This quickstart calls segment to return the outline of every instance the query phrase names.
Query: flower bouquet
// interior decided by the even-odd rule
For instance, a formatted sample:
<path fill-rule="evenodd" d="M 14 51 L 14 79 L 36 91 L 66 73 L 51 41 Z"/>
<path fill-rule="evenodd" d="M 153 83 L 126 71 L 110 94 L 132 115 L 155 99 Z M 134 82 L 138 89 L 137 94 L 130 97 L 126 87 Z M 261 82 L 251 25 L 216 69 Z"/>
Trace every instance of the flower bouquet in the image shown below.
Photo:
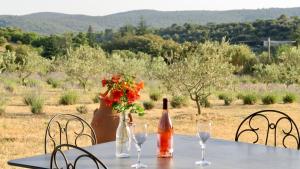
<path fill-rule="evenodd" d="M 102 79 L 102 86 L 107 88 L 106 92 L 99 94 L 101 98 L 107 106 L 110 106 L 120 114 L 120 119 L 118 127 L 116 133 L 116 156 L 121 158 L 124 157 L 129 157 L 130 146 L 131 142 L 130 132 L 128 124 L 128 115 L 131 113 L 136 113 L 140 116 L 144 114 L 144 109 L 139 105 L 135 102 L 140 98 L 140 90 L 144 88 L 144 83 L 142 82 L 137 83 L 134 77 L 129 76 L 113 75 L 111 79 Z"/>

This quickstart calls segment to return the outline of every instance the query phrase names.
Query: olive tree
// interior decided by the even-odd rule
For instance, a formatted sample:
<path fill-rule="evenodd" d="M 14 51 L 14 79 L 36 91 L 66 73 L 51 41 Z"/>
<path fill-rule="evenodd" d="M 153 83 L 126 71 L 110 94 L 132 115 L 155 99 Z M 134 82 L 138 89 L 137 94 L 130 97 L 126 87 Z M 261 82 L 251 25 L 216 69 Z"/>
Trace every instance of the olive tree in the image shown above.
<path fill-rule="evenodd" d="M 47 69 L 47 60 L 43 58 L 35 51 L 29 47 L 25 46 L 21 46 L 17 48 L 15 52 L 12 52 L 8 51 L 0 55 L 0 69 L 1 71 L 12 72 L 16 72 L 21 81 L 22 84 L 25 85 L 27 80 L 29 76 L 35 73 L 42 73 L 46 71 Z"/>
<path fill-rule="evenodd" d="M 190 99 L 196 103 L 198 110 L 198 114 L 201 114 L 201 103 L 208 98 L 211 94 L 213 89 L 219 89 L 225 87 L 227 83 L 231 78 L 233 71 L 233 66 L 229 63 L 230 59 L 224 55 L 227 52 L 229 44 L 225 42 L 207 42 L 202 44 L 198 44 L 195 50 L 182 55 L 181 57 L 177 57 L 173 63 L 169 65 L 168 73 L 167 74 L 168 78 L 164 79 L 171 82 L 168 82 L 173 85 L 173 90 L 180 91 L 186 93 L 190 96 Z"/>
<path fill-rule="evenodd" d="M 132 55 L 133 54 L 127 55 L 129 54 L 128 51 L 119 51 L 117 52 L 113 52 L 113 54 L 109 57 L 108 61 L 108 65 L 109 69 L 108 68 L 108 73 L 115 74 L 125 74 L 131 76 L 139 77 L 143 77 L 145 75 L 146 71 L 146 65 L 148 61 L 150 58 L 150 56 L 144 53 L 140 53 Z"/>
<path fill-rule="evenodd" d="M 299 83 L 300 79 L 300 49 L 296 47 L 290 47 L 280 53 L 278 57 L 278 61 L 280 73 L 279 76 L 280 82 L 285 84 L 287 87 L 295 83 Z"/>
<path fill-rule="evenodd" d="M 71 51 L 67 52 L 66 58 L 61 58 L 67 60 L 62 64 L 62 68 L 70 79 L 77 81 L 78 81 L 79 85 L 85 90 L 87 89 L 89 81 L 92 77 L 94 77 L 100 73 L 105 70 L 106 62 L 106 57 L 104 51 L 100 48 L 96 49 L 88 46 L 82 46 L 78 48 L 70 50 Z"/>
<path fill-rule="evenodd" d="M 266 84 L 267 85 L 271 83 L 278 82 L 280 74 L 280 68 L 279 66 L 275 64 L 267 65 L 262 64 L 258 64 L 254 66 L 254 74 L 257 79 L 258 77 L 258 80 Z"/>

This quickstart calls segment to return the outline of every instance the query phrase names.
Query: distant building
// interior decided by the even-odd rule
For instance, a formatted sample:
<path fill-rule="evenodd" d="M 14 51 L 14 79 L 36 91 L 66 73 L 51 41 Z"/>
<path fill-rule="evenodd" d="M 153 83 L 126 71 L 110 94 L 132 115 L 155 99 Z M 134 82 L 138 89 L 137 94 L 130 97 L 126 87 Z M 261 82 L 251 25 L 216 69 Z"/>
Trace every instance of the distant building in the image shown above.
<path fill-rule="evenodd" d="M 268 47 L 269 46 L 269 42 L 270 44 L 270 46 L 277 46 L 286 44 L 295 45 L 296 45 L 296 41 L 276 41 L 270 40 L 270 42 L 268 40 L 264 41 L 263 40 L 263 45 L 264 47 Z"/>

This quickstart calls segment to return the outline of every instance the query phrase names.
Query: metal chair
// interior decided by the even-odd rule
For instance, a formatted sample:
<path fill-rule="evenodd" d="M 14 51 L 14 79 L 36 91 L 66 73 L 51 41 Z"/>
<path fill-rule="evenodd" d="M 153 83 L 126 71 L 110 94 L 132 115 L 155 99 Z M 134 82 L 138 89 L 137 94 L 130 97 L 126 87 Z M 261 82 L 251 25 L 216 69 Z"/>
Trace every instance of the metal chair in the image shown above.
<path fill-rule="evenodd" d="M 268 138 L 270 133 L 273 129 L 274 139 L 274 144 L 275 148 L 277 145 L 277 137 L 280 133 L 282 137 L 282 145 L 286 148 L 287 148 L 286 143 L 286 139 L 290 137 L 296 141 L 297 148 L 299 151 L 300 147 L 300 137 L 297 125 L 296 124 L 288 115 L 282 112 L 275 110 L 263 110 L 254 113 L 245 118 L 241 123 L 238 128 L 236 132 L 235 139 L 235 141 L 239 141 L 240 136 L 245 133 L 249 133 L 255 134 L 256 137 L 253 142 L 254 144 L 258 142 L 259 138 L 259 136 L 258 132 L 260 129 L 259 127 L 255 126 L 254 121 L 261 119 L 265 120 L 266 124 L 265 128 L 266 130 L 266 137 L 264 141 L 266 146 L 267 144 L 268 146 Z M 288 129 L 279 129 L 278 127 L 279 123 L 280 125 L 284 122 L 288 123 L 287 128 Z M 270 118 L 274 119 L 276 117 L 277 120 L 273 121 L 274 120 L 270 120 Z"/>
<path fill-rule="evenodd" d="M 64 144 L 57 146 L 52 153 L 51 158 L 50 165 L 50 169 L 63 169 L 64 167 L 67 169 L 76 169 L 77 165 L 80 160 L 80 159 L 87 158 L 91 160 L 95 165 L 97 168 L 98 169 L 102 168 L 107 169 L 103 162 L 102 162 L 96 157 L 91 153 L 89 152 L 88 151 L 76 146 L 68 144 Z M 74 157 L 76 158 L 71 160 L 74 162 L 72 163 L 67 159 L 67 155 L 61 150 L 65 147 L 66 148 L 72 148 L 72 150 L 76 151 L 76 155 L 77 153 L 80 155 Z M 58 157 L 57 159 L 58 152 L 60 153 L 63 158 L 61 159 L 63 160 L 58 160 Z M 62 166 L 58 165 L 60 164 L 64 165 Z M 73 156 L 74 154 L 70 155 Z"/>
<path fill-rule="evenodd" d="M 53 149 L 51 151 L 58 145 L 64 144 L 64 143 L 68 145 L 70 144 L 78 146 L 77 143 L 79 138 L 82 139 L 82 137 L 86 137 L 91 140 L 92 145 L 97 143 L 96 136 L 94 131 L 90 125 L 86 121 L 79 117 L 75 115 L 69 114 L 58 114 L 53 117 L 49 122 L 46 129 L 44 141 L 44 145 L 45 153 L 47 153 L 47 144 L 49 140 L 53 145 Z M 76 131 L 71 132 L 70 130 L 70 126 L 71 122 L 74 125 L 73 123 L 79 123 L 76 126 Z M 70 138 L 68 138 L 72 136 L 75 137 L 73 143 L 70 142 Z M 56 132 L 53 132 L 52 129 L 56 129 Z M 58 133 L 60 135 L 55 135 Z M 55 137 L 57 136 L 58 138 Z"/>

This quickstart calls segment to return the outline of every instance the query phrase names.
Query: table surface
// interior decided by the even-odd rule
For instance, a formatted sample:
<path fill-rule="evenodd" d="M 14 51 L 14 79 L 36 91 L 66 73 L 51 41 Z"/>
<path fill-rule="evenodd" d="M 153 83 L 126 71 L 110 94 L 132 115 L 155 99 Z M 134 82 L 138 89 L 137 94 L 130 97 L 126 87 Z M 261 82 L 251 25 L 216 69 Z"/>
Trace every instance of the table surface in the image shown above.
<path fill-rule="evenodd" d="M 257 145 L 237 142 L 214 139 L 210 139 L 207 143 L 206 159 L 212 163 L 211 165 L 204 168 L 211 169 L 295 169 L 299 169 L 300 163 L 300 152 L 297 150 L 278 148 L 261 145 Z M 156 158 L 156 135 L 150 135 L 142 147 L 142 152 L 141 161 L 148 166 L 149 169 L 187 169 L 198 168 L 194 162 L 200 160 L 201 156 L 201 151 L 199 143 L 196 137 L 179 135 L 174 135 L 174 155 L 172 159 L 162 158 Z M 100 144 L 84 148 L 92 153 L 108 166 L 109 169 L 130 169 L 130 166 L 136 162 L 137 154 L 134 145 L 131 149 L 131 158 L 116 159 L 115 154 L 115 142 L 110 142 L 108 143 Z M 17 166 L 27 168 L 49 169 L 50 163 L 50 153 L 41 155 L 25 158 L 8 161 L 9 165 Z M 73 150 L 70 150 L 65 153 L 69 159 L 74 159 L 75 157 Z M 78 168 L 91 168 L 87 165 L 92 164 L 89 160 L 86 164 L 84 160 Z"/>

